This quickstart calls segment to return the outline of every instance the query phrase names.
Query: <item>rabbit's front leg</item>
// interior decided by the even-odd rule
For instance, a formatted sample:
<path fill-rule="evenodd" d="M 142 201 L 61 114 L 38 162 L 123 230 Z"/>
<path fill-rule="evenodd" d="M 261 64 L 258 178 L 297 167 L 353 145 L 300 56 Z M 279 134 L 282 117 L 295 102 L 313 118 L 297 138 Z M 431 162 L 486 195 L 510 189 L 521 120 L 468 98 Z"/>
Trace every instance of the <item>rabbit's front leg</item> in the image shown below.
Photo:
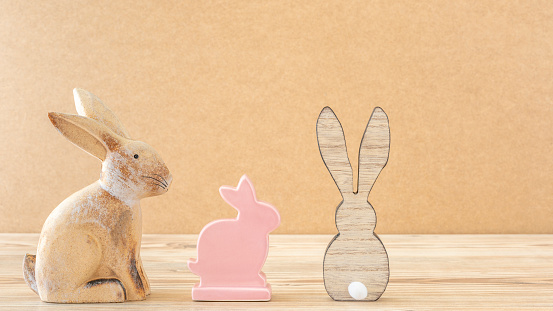
<path fill-rule="evenodd" d="M 143 264 L 140 256 L 139 255 L 138 261 L 138 265 L 137 265 L 139 276 L 141 277 L 144 288 L 146 295 L 150 295 L 151 291 L 149 281 L 147 276 L 143 267 Z"/>
<path fill-rule="evenodd" d="M 118 278 L 122 283 L 124 287 L 126 292 L 126 296 L 127 300 L 144 300 L 146 297 L 145 284 L 142 277 L 140 275 L 138 267 L 138 262 L 133 255 L 127 262 L 127 263 L 123 265 L 117 274 Z"/>

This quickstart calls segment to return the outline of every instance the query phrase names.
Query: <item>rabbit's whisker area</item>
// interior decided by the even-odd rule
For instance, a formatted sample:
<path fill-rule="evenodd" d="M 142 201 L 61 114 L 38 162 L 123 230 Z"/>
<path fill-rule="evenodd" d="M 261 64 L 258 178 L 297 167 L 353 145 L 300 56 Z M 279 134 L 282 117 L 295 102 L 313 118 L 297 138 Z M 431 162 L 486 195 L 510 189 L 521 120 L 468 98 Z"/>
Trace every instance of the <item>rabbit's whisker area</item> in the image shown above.
<path fill-rule="evenodd" d="M 152 174 L 155 175 L 163 179 L 164 182 L 165 180 L 165 185 L 167 185 L 168 184 L 165 178 L 162 176 L 158 174 L 154 174 L 156 173 Z"/>
<path fill-rule="evenodd" d="M 167 189 L 165 185 L 158 182 L 153 181 L 152 184 L 153 184 L 160 187 L 164 189 Z"/>
<path fill-rule="evenodd" d="M 163 185 L 155 182 L 152 183 L 164 189 L 168 189 Z"/>
<path fill-rule="evenodd" d="M 141 177 L 146 178 L 152 179 L 156 181 L 157 182 L 161 183 L 164 187 L 164 188 L 167 187 L 167 184 L 166 184 L 162 181 L 156 178 L 149 176 L 142 175 Z"/>

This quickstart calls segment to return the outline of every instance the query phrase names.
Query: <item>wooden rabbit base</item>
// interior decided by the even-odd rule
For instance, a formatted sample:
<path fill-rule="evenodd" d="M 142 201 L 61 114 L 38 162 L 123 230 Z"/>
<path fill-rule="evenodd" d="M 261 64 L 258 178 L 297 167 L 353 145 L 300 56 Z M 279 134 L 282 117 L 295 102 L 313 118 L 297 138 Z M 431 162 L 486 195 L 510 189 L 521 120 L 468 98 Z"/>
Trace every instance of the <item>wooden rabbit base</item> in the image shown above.
<path fill-rule="evenodd" d="M 198 282 L 192 289 L 192 299 L 198 301 L 269 301 L 271 298 L 271 287 L 269 283 L 264 287 L 200 287 Z"/>

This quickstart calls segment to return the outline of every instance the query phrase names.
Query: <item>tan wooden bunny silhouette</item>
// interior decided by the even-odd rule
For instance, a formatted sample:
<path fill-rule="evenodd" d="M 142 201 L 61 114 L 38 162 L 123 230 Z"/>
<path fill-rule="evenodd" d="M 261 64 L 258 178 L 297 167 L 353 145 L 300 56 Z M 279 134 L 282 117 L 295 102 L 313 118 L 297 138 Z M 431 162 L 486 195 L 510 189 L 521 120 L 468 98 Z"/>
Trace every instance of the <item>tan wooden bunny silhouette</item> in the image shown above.
<path fill-rule="evenodd" d="M 367 199 L 371 189 L 380 172 L 387 163 L 389 151 L 390 134 L 387 116 L 381 108 L 375 108 L 366 128 L 359 151 L 358 184 L 357 192 L 353 188 L 353 172 L 347 153 L 345 138 L 342 127 L 335 114 L 329 107 L 325 107 L 320 114 L 317 123 L 317 135 L 320 152 L 324 162 L 332 176 L 342 195 L 343 200 L 337 208 L 335 216 L 336 225 L 339 232 L 328 245 L 324 259 L 324 283 L 328 294 L 335 300 L 362 300 L 373 301 L 378 299 L 383 293 L 387 285 L 389 277 L 389 267 L 387 253 L 382 243 L 374 231 L 376 224 L 376 215 L 374 210 Z"/>
<path fill-rule="evenodd" d="M 60 113 L 48 113 L 49 117 L 54 126 L 73 143 L 102 161 L 102 172 L 99 180 L 68 197 L 54 209 L 45 222 L 41 233 L 36 256 L 27 254 L 24 260 L 24 276 L 27 283 L 40 297 L 43 301 L 63 303 L 118 302 L 129 300 L 143 300 L 151 291 L 140 257 L 142 230 L 141 198 L 159 195 L 167 191 L 172 179 L 171 175 L 161 158 L 152 147 L 143 142 L 132 140 L 115 115 L 94 95 L 84 90 L 74 89 L 74 95 L 78 116 Z"/>

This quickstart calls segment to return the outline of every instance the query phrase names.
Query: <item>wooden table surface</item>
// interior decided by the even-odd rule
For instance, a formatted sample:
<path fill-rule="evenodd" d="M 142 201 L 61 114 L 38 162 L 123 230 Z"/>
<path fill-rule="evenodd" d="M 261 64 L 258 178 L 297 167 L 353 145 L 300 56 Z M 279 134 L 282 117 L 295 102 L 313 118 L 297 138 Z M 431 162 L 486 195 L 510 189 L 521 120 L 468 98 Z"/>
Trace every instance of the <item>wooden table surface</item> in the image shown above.
<path fill-rule="evenodd" d="M 273 299 L 269 302 L 191 302 L 191 288 L 198 278 L 186 269 L 187 258 L 195 257 L 196 235 L 144 235 L 142 246 L 142 258 L 152 286 L 152 295 L 145 301 L 116 304 L 63 305 L 41 302 L 38 296 L 27 287 L 22 276 L 22 263 L 25 252 L 35 253 L 39 234 L 0 234 L 0 310 L 65 310 L 103 309 L 148 310 L 196 310 L 267 309 L 322 310 L 326 309 L 347 310 L 468 310 L 494 309 L 499 310 L 553 309 L 553 235 L 382 235 L 381 238 L 389 253 L 391 278 L 386 291 L 378 302 L 335 302 L 325 292 L 322 277 L 322 260 L 330 235 L 272 235 L 269 256 L 263 269 L 273 289 Z"/>

